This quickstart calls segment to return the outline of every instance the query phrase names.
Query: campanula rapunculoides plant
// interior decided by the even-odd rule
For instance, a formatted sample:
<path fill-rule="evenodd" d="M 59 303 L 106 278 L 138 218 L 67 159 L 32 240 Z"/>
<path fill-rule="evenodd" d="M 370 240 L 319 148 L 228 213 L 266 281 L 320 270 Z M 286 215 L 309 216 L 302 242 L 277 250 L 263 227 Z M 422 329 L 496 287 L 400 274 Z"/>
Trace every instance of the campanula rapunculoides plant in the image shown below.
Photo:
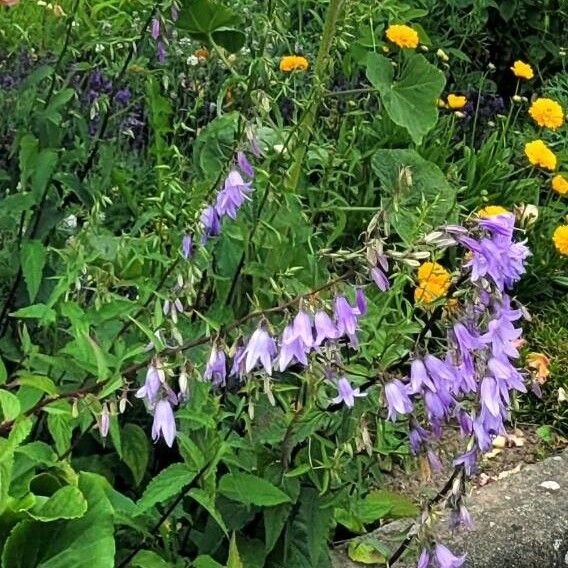
<path fill-rule="evenodd" d="M 512 396 L 527 389 L 517 363 L 524 310 L 513 296 L 530 254 L 514 215 L 504 208 L 461 212 L 451 175 L 431 158 L 445 76 L 417 25 L 379 6 L 370 37 L 350 45 L 353 28 L 367 24 L 367 11 L 342 0 L 298 12 L 304 32 L 292 30 L 289 13 L 276 3 L 190 1 L 94 4 L 91 12 L 75 0 L 47 7 L 33 3 L 2 3 L 0 20 L 10 31 L 1 70 L 8 98 L 2 101 L 0 183 L 1 296 L 0 309 L 0 540 L 2 566 L 30 568 L 48 563 L 96 568 L 156 565 L 206 567 L 329 567 L 332 540 L 362 536 L 385 521 L 407 516 L 416 520 L 408 538 L 369 546 L 393 565 L 403 555 L 416 554 L 418 566 L 460 567 L 465 557 L 437 540 L 430 518 L 435 506 L 449 508 L 452 527 L 471 527 L 464 485 L 495 436 L 505 434 Z M 424 470 L 441 469 L 445 434 L 451 427 L 460 431 L 464 446 L 454 457 L 450 483 L 422 510 L 409 498 L 381 487 L 394 464 L 418 459 Z M 352 113 L 341 99 L 352 89 L 366 94 Z M 457 88 L 445 97 L 452 113 L 466 108 Z M 41 15 L 58 33 L 45 38 L 34 24 Z M 550 123 L 548 108 L 540 106 L 531 114 Z M 26 44 L 9 39 L 24 28 Z M 547 155 L 539 145 L 533 157 L 540 163 Z"/>

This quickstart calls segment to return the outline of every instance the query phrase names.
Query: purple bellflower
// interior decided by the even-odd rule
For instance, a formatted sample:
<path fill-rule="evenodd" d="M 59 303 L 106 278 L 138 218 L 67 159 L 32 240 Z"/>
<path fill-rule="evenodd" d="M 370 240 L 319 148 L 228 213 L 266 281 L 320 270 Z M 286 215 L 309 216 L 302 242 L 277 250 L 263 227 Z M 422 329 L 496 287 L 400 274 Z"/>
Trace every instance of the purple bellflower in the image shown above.
<path fill-rule="evenodd" d="M 215 207 L 209 206 L 202 211 L 200 219 L 203 226 L 204 232 L 202 239 L 202 244 L 206 243 L 209 237 L 217 236 L 221 233 L 221 228 L 219 215 Z"/>
<path fill-rule="evenodd" d="M 224 387 L 226 384 L 226 359 L 225 354 L 222 350 L 218 350 L 216 346 L 213 346 L 210 355 L 203 377 L 206 380 L 212 382 L 213 386 L 218 387 Z"/>
<path fill-rule="evenodd" d="M 272 360 L 277 351 L 276 345 L 273 338 L 261 327 L 258 327 L 251 337 L 245 349 L 246 355 L 245 366 L 245 370 L 247 374 L 260 362 L 268 375 L 272 375 Z"/>
<path fill-rule="evenodd" d="M 456 556 L 445 546 L 441 544 L 437 544 L 435 547 L 435 555 L 439 568 L 459 568 L 463 565 L 465 561 L 466 555 L 460 557 Z"/>
<path fill-rule="evenodd" d="M 165 381 L 165 375 L 164 370 L 153 365 L 150 365 L 147 370 L 145 383 L 136 393 L 135 397 L 145 399 L 147 404 L 152 407 L 157 401 L 158 392 Z"/>
<path fill-rule="evenodd" d="M 160 33 L 160 22 L 158 18 L 154 17 L 152 20 L 151 25 L 151 37 L 155 40 L 159 39 Z"/>
<path fill-rule="evenodd" d="M 306 346 L 302 339 L 295 331 L 293 325 L 289 325 L 284 329 L 279 358 L 279 369 L 281 373 L 287 368 L 294 359 L 303 365 L 307 365 Z"/>
<path fill-rule="evenodd" d="M 387 401 L 388 411 L 387 419 L 395 421 L 400 413 L 403 415 L 412 412 L 413 408 L 412 402 L 408 395 L 407 386 L 403 384 L 400 380 L 395 379 L 386 384 L 384 390 Z"/>
<path fill-rule="evenodd" d="M 172 448 L 176 433 L 176 425 L 172 407 L 168 399 L 161 399 L 156 404 L 152 429 L 152 438 L 155 443 L 161 435 L 168 446 Z"/>
<path fill-rule="evenodd" d="M 319 346 L 326 340 L 336 340 L 340 335 L 337 328 L 327 313 L 323 311 L 317 311 L 314 317 L 314 323 L 316 332 L 316 336 L 314 346 Z"/>
<path fill-rule="evenodd" d="M 430 561 L 430 556 L 427 550 L 423 549 L 419 558 L 416 568 L 428 568 Z"/>
<path fill-rule="evenodd" d="M 345 335 L 349 338 L 352 346 L 355 347 L 358 345 L 358 340 L 356 335 L 359 312 L 358 308 L 353 308 L 348 302 L 344 296 L 338 296 L 335 301 L 335 315 L 336 325 L 340 336 Z"/>
<path fill-rule="evenodd" d="M 367 393 L 361 393 L 359 388 L 353 388 L 348 380 L 344 376 L 337 381 L 337 385 L 338 395 L 331 401 L 335 404 L 343 402 L 347 407 L 351 408 L 354 406 L 356 397 L 363 397 L 367 396 Z"/>
<path fill-rule="evenodd" d="M 192 257 L 193 253 L 193 240 L 191 235 L 185 234 L 182 239 L 182 254 L 183 258 L 187 260 Z"/>
<path fill-rule="evenodd" d="M 378 267 L 373 267 L 370 272 L 371 277 L 378 288 L 383 292 L 387 291 L 390 287 L 390 283 L 385 273 Z"/>
<path fill-rule="evenodd" d="M 237 163 L 241 172 L 250 178 L 254 177 L 254 169 L 248 160 L 244 152 L 240 151 L 237 154 Z"/>

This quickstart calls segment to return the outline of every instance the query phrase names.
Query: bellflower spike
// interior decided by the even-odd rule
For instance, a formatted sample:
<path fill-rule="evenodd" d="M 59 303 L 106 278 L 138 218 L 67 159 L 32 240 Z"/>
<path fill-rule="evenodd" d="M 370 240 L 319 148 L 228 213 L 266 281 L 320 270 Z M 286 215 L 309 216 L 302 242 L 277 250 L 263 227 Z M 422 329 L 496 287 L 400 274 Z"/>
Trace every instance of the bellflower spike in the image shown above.
<path fill-rule="evenodd" d="M 348 380 L 344 376 L 337 381 L 337 385 L 338 395 L 331 401 L 335 404 L 343 402 L 347 407 L 352 408 L 354 405 L 356 397 L 363 397 L 367 396 L 367 393 L 361 393 L 359 388 L 353 389 L 351 385 Z"/>
<path fill-rule="evenodd" d="M 176 433 L 176 426 L 173 411 L 169 401 L 167 399 L 163 399 L 157 402 L 154 413 L 154 419 L 152 429 L 152 438 L 155 443 L 161 435 L 168 446 L 172 448 Z"/>
<path fill-rule="evenodd" d="M 465 561 L 466 555 L 459 557 L 454 555 L 448 548 L 441 544 L 437 544 L 435 547 L 435 553 L 436 559 L 438 563 L 439 568 L 459 568 L 463 565 Z"/>
<path fill-rule="evenodd" d="M 193 240 L 191 235 L 187 234 L 182 237 L 182 254 L 183 258 L 187 260 L 192 257 L 193 253 Z"/>
<path fill-rule="evenodd" d="M 340 335 L 335 325 L 327 313 L 323 311 L 317 311 L 314 317 L 314 321 L 316 333 L 316 338 L 313 346 L 320 346 L 326 339 L 333 340 L 337 339 Z"/>
<path fill-rule="evenodd" d="M 272 375 L 272 359 L 276 354 L 277 350 L 275 342 L 263 328 L 259 327 L 252 335 L 245 349 L 246 354 L 245 367 L 246 373 L 250 373 L 253 368 L 260 362 L 268 375 Z"/>
<path fill-rule="evenodd" d="M 205 380 L 212 382 L 213 386 L 218 387 L 224 387 L 226 384 L 226 360 L 225 353 L 221 350 L 220 352 L 215 345 L 213 347 L 203 376 Z"/>
<path fill-rule="evenodd" d="M 416 358 L 411 362 L 410 381 L 410 390 L 409 394 L 419 394 L 425 387 L 429 389 L 433 392 L 437 390 L 427 371 L 426 367 L 420 358 Z"/>
<path fill-rule="evenodd" d="M 248 160 L 244 152 L 240 151 L 237 154 L 237 162 L 241 172 L 250 178 L 254 177 L 254 169 Z"/>
<path fill-rule="evenodd" d="M 413 411 L 413 405 L 411 400 L 408 395 L 407 388 L 400 380 L 395 379 L 385 385 L 385 395 L 387 400 L 388 412 L 387 419 L 394 421 L 396 420 L 399 414 L 407 414 Z"/>

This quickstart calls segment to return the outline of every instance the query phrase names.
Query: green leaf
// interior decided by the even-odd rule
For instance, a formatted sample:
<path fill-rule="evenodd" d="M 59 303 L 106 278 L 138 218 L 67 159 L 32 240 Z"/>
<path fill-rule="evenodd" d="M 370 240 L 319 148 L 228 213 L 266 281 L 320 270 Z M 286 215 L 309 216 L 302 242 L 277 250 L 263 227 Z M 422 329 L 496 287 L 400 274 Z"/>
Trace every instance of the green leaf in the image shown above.
<path fill-rule="evenodd" d="M 130 564 L 132 567 L 139 568 L 170 568 L 173 566 L 157 554 L 155 552 L 147 550 L 140 550 L 132 560 Z"/>
<path fill-rule="evenodd" d="M 34 519 L 46 522 L 61 519 L 70 519 L 79 518 L 83 516 L 87 510 L 87 501 L 79 489 L 73 486 L 64 486 L 44 501 L 34 506 L 28 513 Z"/>
<path fill-rule="evenodd" d="M 177 463 L 171 465 L 162 471 L 149 484 L 141 498 L 137 503 L 138 515 L 154 506 L 155 504 L 163 502 L 179 494 L 196 476 L 196 471 L 188 468 L 187 464 Z"/>
<path fill-rule="evenodd" d="M 287 494 L 264 479 L 248 473 L 230 473 L 223 476 L 219 483 L 219 492 L 232 500 L 250 505 L 267 506 L 272 506 L 291 501 Z"/>
<path fill-rule="evenodd" d="M 267 554 L 273 549 L 277 542 L 288 519 L 292 506 L 289 504 L 282 504 L 277 506 L 266 509 L 263 516 L 265 535 L 265 550 Z"/>
<path fill-rule="evenodd" d="M 31 186 L 32 193 L 37 201 L 41 200 L 57 164 L 57 153 L 53 150 L 47 149 L 41 151 L 34 162 Z"/>
<path fill-rule="evenodd" d="M 16 568 L 114 568 L 115 545 L 114 540 L 113 510 L 102 488 L 104 479 L 92 473 L 81 473 L 79 477 L 79 489 L 87 501 L 87 513 L 78 519 L 45 523 L 37 521 L 22 521 L 12 530 L 5 544 L 2 556 L 2 567 Z"/>
<path fill-rule="evenodd" d="M 420 144 L 425 134 L 433 128 L 437 121 L 438 112 L 437 107 L 437 101 L 441 94 L 445 84 L 444 74 L 421 55 L 413 53 L 406 56 L 399 76 L 395 81 L 393 67 L 390 60 L 383 56 L 376 53 L 369 53 L 367 61 L 367 77 L 374 87 L 378 89 L 385 108 L 393 122 L 407 130 L 415 143 Z"/>
<path fill-rule="evenodd" d="M 24 242 L 21 253 L 21 261 L 22 271 L 27 288 L 30 302 L 34 302 L 40 287 L 43 275 L 43 270 L 46 259 L 46 250 L 43 244 L 40 240 L 29 240 Z"/>
<path fill-rule="evenodd" d="M 203 490 L 195 487 L 188 492 L 188 496 L 192 498 L 204 508 L 218 524 L 228 538 L 229 534 L 226 526 L 220 513 L 215 506 L 214 498 Z"/>
<path fill-rule="evenodd" d="M 0 390 L 0 408 L 2 411 L 4 421 L 10 421 L 14 420 L 20 413 L 20 403 L 18 399 L 15 395 L 8 391 L 4 390 Z"/>
<path fill-rule="evenodd" d="M 414 517 L 418 515 L 420 511 L 413 501 L 403 495 L 393 492 L 385 490 L 376 490 L 369 493 L 362 502 L 358 505 L 357 509 L 361 518 L 364 523 L 370 523 L 386 516 L 390 518 L 397 518 Z"/>
<path fill-rule="evenodd" d="M 122 459 L 132 473 L 134 479 L 135 485 L 139 485 L 143 478 L 147 468 L 150 454 L 150 447 L 147 436 L 143 429 L 134 424 L 127 423 L 122 430 Z"/>
<path fill-rule="evenodd" d="M 382 206 L 388 213 L 388 218 L 394 229 L 407 243 L 411 243 L 419 236 L 430 231 L 446 221 L 455 203 L 455 193 L 437 165 L 423 158 L 413 150 L 394 150 L 382 149 L 375 152 L 371 161 L 372 167 L 381 184 L 381 190 L 384 197 Z"/>
<path fill-rule="evenodd" d="M 233 533 L 230 543 L 229 552 L 227 563 L 227 568 L 244 568 L 243 564 L 240 557 L 236 542 L 235 533 Z"/>
<path fill-rule="evenodd" d="M 6 507 L 8 499 L 8 493 L 11 480 L 14 461 L 14 453 L 13 448 L 9 441 L 0 438 L 0 515 Z"/>
<path fill-rule="evenodd" d="M 187 32 L 195 39 L 200 42 L 209 44 L 213 42 L 232 53 L 237 52 L 244 44 L 246 36 L 239 28 L 243 26 L 240 19 L 236 12 L 212 0 L 183 0 L 176 25 Z"/>
<path fill-rule="evenodd" d="M 10 313 L 10 316 L 20 318 L 39 319 L 46 323 L 54 323 L 56 320 L 56 312 L 52 309 L 42 303 L 39 303 L 19 309 L 17 311 Z"/>
<path fill-rule="evenodd" d="M 322 552 L 327 546 L 327 541 L 333 515 L 333 510 L 331 507 L 323 508 L 323 504 L 316 490 L 312 488 L 303 489 L 299 499 L 300 505 L 298 518 L 301 519 L 306 531 L 306 542 L 312 567 L 313 566 L 318 566 Z"/>
<path fill-rule="evenodd" d="M 49 378 L 45 376 L 41 375 L 36 375 L 24 374 L 17 377 L 18 384 L 22 386 L 28 386 L 42 391 L 51 396 L 57 395 L 59 391 L 57 387 L 53 381 Z"/>
<path fill-rule="evenodd" d="M 384 548 L 377 547 L 374 543 L 368 540 L 362 540 L 360 541 L 351 541 L 348 547 L 348 555 L 351 560 L 364 564 L 381 565 L 386 565 L 387 559 Z"/>
<path fill-rule="evenodd" d="M 6 384 L 5 383 L 7 379 L 7 371 L 4 363 L 1 357 L 0 359 L 0 385 Z"/>
<path fill-rule="evenodd" d="M 195 559 L 192 565 L 195 568 L 225 568 L 208 555 L 202 555 Z"/>
<path fill-rule="evenodd" d="M 64 413 L 59 414 L 49 414 L 47 419 L 48 429 L 55 443 L 55 448 L 59 455 L 62 455 L 70 448 L 73 429 L 73 419 L 65 410 Z"/>

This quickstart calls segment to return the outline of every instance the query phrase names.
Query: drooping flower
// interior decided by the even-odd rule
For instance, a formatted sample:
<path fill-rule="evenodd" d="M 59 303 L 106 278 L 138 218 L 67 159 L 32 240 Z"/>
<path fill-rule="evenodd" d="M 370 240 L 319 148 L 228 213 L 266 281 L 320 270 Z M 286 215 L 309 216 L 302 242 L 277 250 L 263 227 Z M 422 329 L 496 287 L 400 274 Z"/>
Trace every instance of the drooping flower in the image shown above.
<path fill-rule="evenodd" d="M 242 206 L 251 190 L 251 183 L 243 180 L 239 172 L 235 170 L 231 170 L 228 175 L 225 181 L 223 190 L 218 193 L 215 209 L 220 218 L 226 215 L 235 220 L 238 209 Z"/>
<path fill-rule="evenodd" d="M 301 309 L 294 318 L 292 327 L 293 331 L 292 336 L 294 338 L 299 338 L 305 347 L 305 348 L 310 349 L 314 343 L 312 323 L 311 316 Z"/>
<path fill-rule="evenodd" d="M 203 377 L 206 380 L 212 382 L 213 386 L 218 387 L 224 387 L 226 384 L 226 358 L 225 354 L 222 350 L 218 350 L 216 346 L 213 346 L 210 355 Z"/>
<path fill-rule="evenodd" d="M 461 354 L 464 355 L 474 350 L 482 348 L 484 344 L 476 333 L 470 332 L 462 322 L 456 322 L 453 327 L 453 335 L 459 347 Z"/>
<path fill-rule="evenodd" d="M 435 549 L 435 553 L 436 559 L 440 568 L 460 568 L 464 564 L 466 556 L 465 554 L 460 557 L 456 556 L 445 546 L 441 544 L 436 544 Z"/>
<path fill-rule="evenodd" d="M 553 234 L 553 239 L 554 245 L 557 250 L 561 255 L 568 256 L 568 224 L 564 225 L 561 225 L 556 228 Z"/>
<path fill-rule="evenodd" d="M 238 346 L 233 357 L 233 362 L 230 371 L 229 376 L 238 378 L 242 379 L 245 373 L 245 364 L 246 352 L 244 346 Z"/>
<path fill-rule="evenodd" d="M 204 232 L 202 240 L 203 242 L 207 241 L 208 237 L 217 236 L 220 234 L 221 230 L 220 219 L 218 214 L 216 208 L 212 206 L 208 206 L 202 211 L 200 219 L 203 226 Z"/>
<path fill-rule="evenodd" d="M 429 432 L 418 423 L 414 419 L 411 422 L 411 429 L 409 433 L 409 440 L 411 448 L 412 455 L 418 455 L 424 443 L 428 441 L 430 437 Z"/>
<path fill-rule="evenodd" d="M 452 94 L 449 94 L 447 98 L 447 106 L 452 110 L 458 110 L 464 107 L 467 103 L 467 99 L 465 96 L 461 96 Z"/>
<path fill-rule="evenodd" d="M 555 130 L 561 127 L 564 121 L 564 113 L 560 104 L 552 99 L 544 98 L 536 98 L 529 108 L 529 114 L 539 126 L 548 128 Z"/>
<path fill-rule="evenodd" d="M 556 155 L 550 149 L 542 140 L 538 139 L 525 144 L 525 153 L 531 164 L 537 166 L 553 171 L 556 167 L 557 161 Z"/>
<path fill-rule="evenodd" d="M 280 372 L 283 372 L 290 364 L 294 359 L 300 364 L 307 365 L 308 361 L 307 362 L 306 346 L 295 330 L 293 325 L 289 325 L 284 328 L 278 363 Z"/>
<path fill-rule="evenodd" d="M 159 40 L 157 43 L 156 51 L 156 55 L 158 63 L 163 64 L 165 63 L 166 57 L 166 51 L 165 46 L 163 42 Z"/>
<path fill-rule="evenodd" d="M 150 407 L 156 403 L 158 393 L 162 384 L 165 382 L 165 374 L 162 368 L 152 365 L 150 365 L 147 370 L 144 387 L 143 385 L 134 395 L 138 398 L 144 398 Z"/>
<path fill-rule="evenodd" d="M 427 550 L 428 549 L 423 549 L 419 558 L 416 568 L 428 568 L 430 561 L 430 556 Z"/>
<path fill-rule="evenodd" d="M 338 296 L 335 301 L 335 315 L 336 325 L 340 336 L 345 335 L 349 337 L 351 344 L 355 347 L 358 343 L 356 334 L 359 312 L 358 308 L 353 308 L 348 302 L 344 296 Z"/>
<path fill-rule="evenodd" d="M 160 35 L 160 22 L 158 18 L 154 17 L 152 20 L 151 25 L 151 35 L 154 40 L 158 39 Z"/>
<path fill-rule="evenodd" d="M 354 405 L 356 397 L 365 397 L 368 393 L 361 393 L 359 388 L 353 388 L 348 380 L 344 376 L 337 381 L 337 385 L 338 395 L 331 401 L 335 404 L 343 402 L 347 407 L 352 408 Z"/>
<path fill-rule="evenodd" d="M 461 528 L 468 530 L 473 529 L 474 525 L 471 515 L 463 503 L 459 503 L 459 505 L 452 509 L 449 520 L 449 524 L 451 529 L 453 530 Z"/>
<path fill-rule="evenodd" d="M 463 465 L 466 475 L 470 476 L 474 474 L 477 468 L 477 447 L 472 448 L 456 458 L 453 463 L 454 467 L 455 466 Z"/>
<path fill-rule="evenodd" d="M 280 71 L 284 72 L 301 71 L 306 71 L 309 67 L 309 61 L 303 56 L 292 55 L 281 57 L 279 65 Z"/>
<path fill-rule="evenodd" d="M 319 346 L 326 340 L 334 340 L 340 337 L 340 333 L 328 314 L 322 310 L 315 313 L 314 322 L 316 333 L 316 337 L 314 343 L 315 346 Z"/>
<path fill-rule="evenodd" d="M 432 392 L 436 392 L 437 389 L 429 375 L 422 359 L 416 358 L 411 361 L 410 382 L 410 390 L 409 394 L 418 394 L 422 392 L 424 388 L 429 388 Z"/>
<path fill-rule="evenodd" d="M 250 373 L 257 364 L 260 362 L 268 375 L 272 375 L 272 358 L 276 355 L 277 349 L 273 338 L 261 327 L 258 327 L 249 340 L 245 349 L 246 356 L 245 365 L 245 369 L 246 373 Z"/>
<path fill-rule="evenodd" d="M 356 291 L 355 299 L 357 308 L 359 312 L 359 315 L 366 315 L 368 307 L 367 304 L 367 300 L 363 288 L 358 287 Z"/>
<path fill-rule="evenodd" d="M 381 268 L 377 267 L 372 268 L 370 272 L 372 278 L 376 285 L 380 290 L 384 292 L 390 288 L 390 283 L 386 275 Z"/>
<path fill-rule="evenodd" d="M 182 255 L 185 260 L 190 259 L 193 254 L 193 240 L 191 235 L 185 234 L 182 239 Z"/>
<path fill-rule="evenodd" d="M 386 35 L 389 40 L 401 48 L 411 48 L 413 49 L 417 47 L 419 43 L 419 37 L 417 31 L 406 25 L 390 25 L 386 31 Z"/>
<path fill-rule="evenodd" d="M 501 206 L 495 205 L 489 205 L 477 211 L 477 216 L 480 218 L 489 218 L 495 216 L 505 214 L 510 212 L 507 209 Z"/>
<path fill-rule="evenodd" d="M 395 421 L 400 413 L 403 415 L 412 412 L 413 408 L 412 402 L 408 395 L 408 391 L 407 386 L 403 384 L 400 380 L 394 379 L 385 385 L 385 389 L 384 390 L 387 402 L 388 412 L 387 419 Z"/>
<path fill-rule="evenodd" d="M 557 194 L 564 195 L 568 194 L 568 180 L 563 175 L 559 174 L 553 177 L 551 183 L 552 188 Z"/>
<path fill-rule="evenodd" d="M 172 448 L 176 433 L 176 425 L 172 407 L 168 399 L 161 399 L 156 404 L 154 412 L 154 417 L 152 429 L 152 438 L 155 443 L 161 435 L 168 446 Z"/>
<path fill-rule="evenodd" d="M 108 434 L 110 426 L 110 414 L 106 402 L 103 406 L 102 411 L 100 417 L 99 426 L 99 430 L 102 438 L 106 438 Z"/>
<path fill-rule="evenodd" d="M 516 77 L 522 79 L 529 80 L 534 77 L 534 71 L 530 65 L 520 60 L 516 60 L 511 68 L 511 69 Z"/>
<path fill-rule="evenodd" d="M 248 160 L 244 152 L 240 151 L 237 154 L 237 162 L 240 169 L 245 175 L 251 178 L 254 177 L 254 169 Z"/>

